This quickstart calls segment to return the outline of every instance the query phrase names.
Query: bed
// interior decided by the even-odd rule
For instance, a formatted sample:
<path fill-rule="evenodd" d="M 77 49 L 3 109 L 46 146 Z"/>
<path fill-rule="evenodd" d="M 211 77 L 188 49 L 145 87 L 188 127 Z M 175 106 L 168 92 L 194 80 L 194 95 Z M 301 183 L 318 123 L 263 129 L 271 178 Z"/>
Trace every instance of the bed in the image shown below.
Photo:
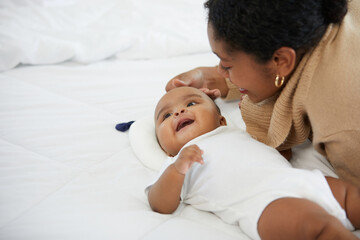
<path fill-rule="evenodd" d="M 197 66 L 217 64 L 217 58 L 211 53 L 206 36 L 206 17 L 202 5 L 204 0 L 135 0 L 90 0 L 21 0 L 17 1 L 3 0 L 0 4 L 0 224 L 0 239 L 8 240 L 89 239 L 224 239 L 249 239 L 238 227 L 224 223 L 214 215 L 183 205 L 172 215 L 163 215 L 151 212 L 143 189 L 157 176 L 156 160 L 145 140 L 143 151 L 138 139 L 130 140 L 131 135 L 139 136 L 143 130 L 139 126 L 122 133 L 116 130 L 115 126 L 122 122 L 146 123 L 152 115 L 156 103 L 165 92 L 164 87 L 168 80 L 177 74 Z M 335 176 L 332 169 L 322 157 L 314 151 L 308 142 L 294 149 L 293 166 L 304 168 L 320 168 L 325 174 Z M 239 128 L 245 128 L 236 102 L 227 102 L 218 98 L 217 102 L 228 119 Z"/>

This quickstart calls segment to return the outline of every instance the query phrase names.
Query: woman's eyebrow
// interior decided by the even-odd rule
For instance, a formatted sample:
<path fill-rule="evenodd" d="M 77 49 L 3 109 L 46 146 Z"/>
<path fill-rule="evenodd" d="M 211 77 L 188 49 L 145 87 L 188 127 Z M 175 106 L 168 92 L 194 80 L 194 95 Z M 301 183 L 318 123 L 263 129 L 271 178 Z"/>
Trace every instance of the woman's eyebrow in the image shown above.
<path fill-rule="evenodd" d="M 213 52 L 220 60 L 225 61 L 229 61 L 229 59 L 224 58 L 220 56 L 219 57 L 219 53 L 218 55 L 217 53 L 213 51 Z"/>

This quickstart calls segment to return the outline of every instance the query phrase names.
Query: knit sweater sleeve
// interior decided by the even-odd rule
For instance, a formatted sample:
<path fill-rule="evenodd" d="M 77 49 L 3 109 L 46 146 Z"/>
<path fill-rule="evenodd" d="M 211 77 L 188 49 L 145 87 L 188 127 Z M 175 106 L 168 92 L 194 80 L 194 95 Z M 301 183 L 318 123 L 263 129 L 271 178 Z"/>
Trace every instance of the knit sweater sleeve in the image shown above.
<path fill-rule="evenodd" d="M 325 138 L 323 138 L 321 142 L 314 143 L 315 149 L 327 157 L 327 158 L 334 168 L 339 177 L 355 184 L 360 187 L 360 178 L 359 180 L 360 166 L 359 162 L 360 150 L 358 143 L 360 138 L 360 130 L 352 130 L 350 131 L 342 131 L 331 135 Z"/>

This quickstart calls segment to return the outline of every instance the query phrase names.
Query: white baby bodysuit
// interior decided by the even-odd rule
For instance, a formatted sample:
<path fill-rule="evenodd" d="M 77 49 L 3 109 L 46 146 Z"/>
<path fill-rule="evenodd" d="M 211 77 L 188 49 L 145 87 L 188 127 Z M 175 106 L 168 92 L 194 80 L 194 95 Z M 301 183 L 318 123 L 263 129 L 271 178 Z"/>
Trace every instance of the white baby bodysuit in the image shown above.
<path fill-rule="evenodd" d="M 268 204 L 277 199 L 286 197 L 305 198 L 318 204 L 331 214 L 338 218 L 350 231 L 354 229 L 346 216 L 345 212 L 333 196 L 325 178 L 320 171 L 316 170 L 311 171 L 293 168 L 289 162 L 274 149 L 255 140 L 245 131 L 224 126 L 220 127 L 189 142 L 183 147 L 196 144 L 204 151 L 203 157 L 204 161 L 203 165 L 195 163 L 186 174 L 181 194 L 182 201 L 200 210 L 209 211 L 214 213 L 229 224 L 238 224 L 247 235 L 253 239 L 260 239 L 257 229 L 257 223 L 262 212 Z M 164 165 L 162 172 L 177 159 L 178 155 L 173 158 L 169 158 Z"/>

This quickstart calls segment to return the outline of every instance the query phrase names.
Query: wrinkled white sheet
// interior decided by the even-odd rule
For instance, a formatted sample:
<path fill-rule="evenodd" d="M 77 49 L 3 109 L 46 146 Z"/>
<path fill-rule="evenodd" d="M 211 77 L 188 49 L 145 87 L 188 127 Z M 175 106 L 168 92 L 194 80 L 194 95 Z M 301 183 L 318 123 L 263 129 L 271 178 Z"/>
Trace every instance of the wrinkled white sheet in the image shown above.
<path fill-rule="evenodd" d="M 145 0 L 69 0 L 65 1 L 51 0 L 1 0 L 0 5 L 0 71 L 10 69 L 20 64 L 51 64 L 69 61 L 88 63 L 99 61 L 114 56 L 123 59 L 143 59 L 175 56 L 208 51 L 209 47 L 206 32 L 206 22 L 205 11 L 202 5 L 204 0 L 155 0 L 151 1 Z"/>
<path fill-rule="evenodd" d="M 199 65 L 213 65 L 218 61 L 212 53 L 164 59 L 141 60 L 109 60 L 88 65 L 69 63 L 52 66 L 27 66 L 0 73 L 0 239 L 13 240 L 84 239 L 180 239 L 248 239 L 238 227 L 226 224 L 212 214 L 195 210 L 190 206 L 181 206 L 174 215 L 161 215 L 151 211 L 143 189 L 156 178 L 157 173 L 144 166 L 136 157 L 130 144 L 128 132 L 122 133 L 115 130 L 116 123 L 140 119 L 145 115 L 151 115 L 158 100 L 164 93 L 164 85 L 173 75 Z M 327 169 L 310 147 L 302 146 L 296 153 L 296 159 L 308 160 L 297 165 L 307 168 L 317 167 Z M 238 119 L 237 102 L 226 103 L 219 100 L 219 105 L 229 118 Z M 319 160 L 315 163 L 309 160 L 315 158 Z"/>

